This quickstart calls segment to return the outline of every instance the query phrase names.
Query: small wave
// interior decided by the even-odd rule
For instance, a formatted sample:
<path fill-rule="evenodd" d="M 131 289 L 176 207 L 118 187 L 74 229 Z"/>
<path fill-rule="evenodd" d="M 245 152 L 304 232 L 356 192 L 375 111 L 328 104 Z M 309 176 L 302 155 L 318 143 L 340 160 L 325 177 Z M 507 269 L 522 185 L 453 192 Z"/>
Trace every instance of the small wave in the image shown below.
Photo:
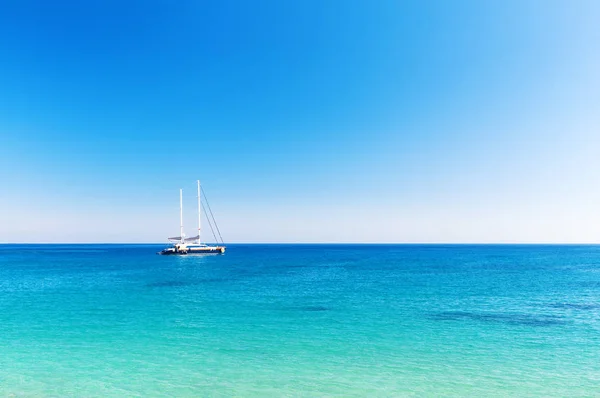
<path fill-rule="evenodd" d="M 28 253 L 39 254 L 68 254 L 89 253 L 106 253 L 109 251 L 102 249 L 36 249 L 34 250 L 29 250 Z"/>
<path fill-rule="evenodd" d="M 152 288 L 169 287 L 175 287 L 192 286 L 199 285 L 205 283 L 213 283 L 226 281 L 228 279 L 220 278 L 208 278 L 206 279 L 197 280 L 191 281 L 160 281 L 156 282 L 148 283 L 144 286 Z"/>
<path fill-rule="evenodd" d="M 151 283 L 146 284 L 146 287 L 178 287 L 191 285 L 191 283 L 179 281 L 161 281 L 157 282 Z"/>
<path fill-rule="evenodd" d="M 564 302 L 560 303 L 553 303 L 548 305 L 549 307 L 557 309 L 564 309 L 585 310 L 591 310 L 598 309 L 600 308 L 600 304 L 593 304 L 577 303 L 573 303 Z"/>

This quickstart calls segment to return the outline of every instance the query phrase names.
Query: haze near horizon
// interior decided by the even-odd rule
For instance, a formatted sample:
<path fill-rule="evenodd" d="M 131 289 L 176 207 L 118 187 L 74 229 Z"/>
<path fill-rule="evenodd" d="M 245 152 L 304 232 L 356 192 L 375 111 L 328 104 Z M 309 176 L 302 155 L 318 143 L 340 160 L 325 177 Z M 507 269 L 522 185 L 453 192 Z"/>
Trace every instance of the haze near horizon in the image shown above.
<path fill-rule="evenodd" d="M 202 182 L 226 242 L 600 243 L 600 3 L 591 1 L 417 2 L 302 1 L 297 3 L 224 1 L 216 2 L 62 2 L 58 4 L 29 0 L 5 3 L 0 14 L 0 102 L 0 242 L 161 242 L 179 232 L 179 189 L 183 187 L 186 233 L 196 234 L 195 180 Z"/>

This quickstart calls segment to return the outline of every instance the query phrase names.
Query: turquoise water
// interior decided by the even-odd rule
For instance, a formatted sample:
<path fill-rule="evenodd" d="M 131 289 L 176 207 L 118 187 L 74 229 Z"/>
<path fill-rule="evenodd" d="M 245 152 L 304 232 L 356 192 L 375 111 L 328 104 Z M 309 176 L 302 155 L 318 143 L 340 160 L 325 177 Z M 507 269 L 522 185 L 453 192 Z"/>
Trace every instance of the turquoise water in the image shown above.
<path fill-rule="evenodd" d="M 600 396 L 600 246 L 274 245 L 232 245 L 225 256 L 155 256 L 161 246 L 139 245 L 0 245 L 0 396 L 36 397 L 217 396 L 490 396 Z"/>

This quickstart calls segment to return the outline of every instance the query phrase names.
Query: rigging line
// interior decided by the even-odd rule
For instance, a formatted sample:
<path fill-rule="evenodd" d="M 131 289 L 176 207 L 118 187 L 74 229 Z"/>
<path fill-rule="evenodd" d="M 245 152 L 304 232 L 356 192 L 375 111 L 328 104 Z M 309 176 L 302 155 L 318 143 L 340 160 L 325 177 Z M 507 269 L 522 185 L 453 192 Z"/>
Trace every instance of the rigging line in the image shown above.
<path fill-rule="evenodd" d="M 218 241 L 214 232 L 214 230 L 210 220 L 211 219 L 207 217 L 207 220 L 209 225 L 214 238 L 216 243 L 218 243 Z M 206 210 L 203 203 L 202 205 L 201 203 L 202 209 L 206 211 Z"/>
<path fill-rule="evenodd" d="M 224 244 L 224 242 L 217 224 L 211 209 L 207 198 L 203 188 L 201 186 L 201 192 L 204 197 L 206 203 L 209 211 L 214 223 L 219 236 L 221 240 L 221 244 Z"/>
<path fill-rule="evenodd" d="M 221 240 L 221 244 L 224 244 L 224 242 L 219 229 L 215 218 L 211 208 L 208 201 L 207 197 L 204 191 L 201 186 L 201 191 L 203 195 L 207 206 L 211 217 L 216 229 L 219 236 Z"/>

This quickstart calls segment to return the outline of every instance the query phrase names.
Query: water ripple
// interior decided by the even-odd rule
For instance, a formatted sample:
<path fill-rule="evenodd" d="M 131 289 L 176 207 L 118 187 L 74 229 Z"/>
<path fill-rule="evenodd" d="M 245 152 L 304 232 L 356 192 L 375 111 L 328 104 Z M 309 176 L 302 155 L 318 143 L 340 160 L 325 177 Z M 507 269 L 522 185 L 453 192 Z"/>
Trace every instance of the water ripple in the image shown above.
<path fill-rule="evenodd" d="M 577 303 L 560 302 L 558 303 L 553 303 L 548 305 L 549 307 L 557 309 L 564 309 L 585 310 L 589 310 L 600 309 L 600 304 Z"/>
<path fill-rule="evenodd" d="M 480 312 L 458 311 L 445 311 L 432 314 L 428 318 L 439 321 L 454 321 L 469 320 L 517 325 L 540 327 L 555 326 L 568 323 L 563 319 L 557 316 L 545 315 L 537 315 L 521 313 L 502 313 Z"/>

